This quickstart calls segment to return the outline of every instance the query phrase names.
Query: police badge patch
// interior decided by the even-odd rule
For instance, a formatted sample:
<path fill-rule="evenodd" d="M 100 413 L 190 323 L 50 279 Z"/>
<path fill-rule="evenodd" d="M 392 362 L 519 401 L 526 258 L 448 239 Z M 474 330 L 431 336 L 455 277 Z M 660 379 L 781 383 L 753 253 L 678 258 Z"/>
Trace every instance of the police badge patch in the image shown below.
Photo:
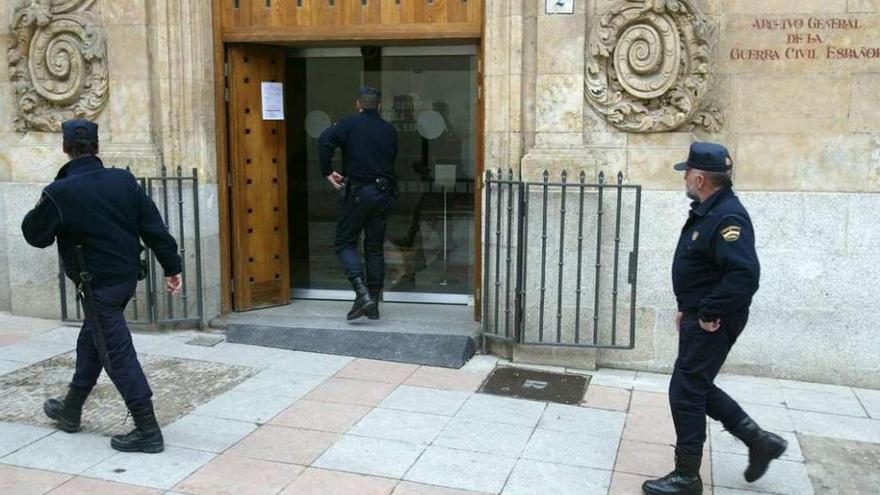
<path fill-rule="evenodd" d="M 728 242 L 732 242 L 738 240 L 741 234 L 741 227 L 733 225 L 725 228 L 720 231 L 721 236 Z"/>

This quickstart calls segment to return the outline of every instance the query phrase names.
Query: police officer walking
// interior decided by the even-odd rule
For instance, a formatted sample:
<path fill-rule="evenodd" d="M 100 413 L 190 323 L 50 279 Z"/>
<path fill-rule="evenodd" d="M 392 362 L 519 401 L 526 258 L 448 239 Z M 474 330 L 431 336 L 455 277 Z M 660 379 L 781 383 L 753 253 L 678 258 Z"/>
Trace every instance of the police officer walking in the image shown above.
<path fill-rule="evenodd" d="M 319 159 L 322 174 L 343 197 L 337 222 L 335 242 L 336 253 L 355 292 L 355 301 L 346 318 L 351 321 L 365 315 L 370 319 L 379 319 L 378 305 L 385 278 L 383 247 L 387 221 L 396 189 L 394 166 L 398 148 L 398 137 L 395 128 L 379 115 L 381 94 L 376 88 L 361 87 L 356 102 L 358 113 L 342 120 L 324 131 L 319 138 Z M 333 171 L 331 164 L 336 148 L 342 148 L 342 174 Z M 362 231 L 364 236 L 363 247 L 366 269 L 365 276 L 358 247 Z"/>
<path fill-rule="evenodd" d="M 686 162 L 677 164 L 674 169 L 685 172 L 686 194 L 693 202 L 676 249 L 672 271 L 673 285 L 678 307 L 676 322 L 679 332 L 678 354 L 669 388 L 669 398 L 677 439 L 675 453 L 675 470 L 662 478 L 645 482 L 642 490 L 649 495 L 698 495 L 702 493 L 702 482 L 699 474 L 706 435 L 706 415 L 722 423 L 726 430 L 745 443 L 749 450 L 749 464 L 744 474 L 746 481 L 752 482 L 763 476 L 772 460 L 779 458 L 787 448 L 787 442 L 775 434 L 762 430 L 732 398 L 713 383 L 731 348 L 746 325 L 752 298 L 759 286 L 759 264 L 755 248 L 755 236 L 750 217 L 732 189 L 731 173 L 732 161 L 726 148 L 716 143 L 693 143 Z"/>
<path fill-rule="evenodd" d="M 135 292 L 140 272 L 141 238 L 152 249 L 164 270 L 167 290 L 175 295 L 182 288 L 181 265 L 175 241 L 168 232 L 156 207 L 129 171 L 105 167 L 98 157 L 98 125 L 92 122 L 78 119 L 62 123 L 63 149 L 70 159 L 59 171 L 54 181 L 43 190 L 40 200 L 23 220 L 22 230 L 27 243 L 43 249 L 57 241 L 65 272 L 76 284 L 84 306 L 86 316 L 77 341 L 76 369 L 64 399 L 48 399 L 44 405 L 44 414 L 57 422 L 59 428 L 70 433 L 79 431 L 83 405 L 95 385 L 103 367 L 125 401 L 135 423 L 135 429 L 128 434 L 112 436 L 111 446 L 118 451 L 157 453 L 164 450 L 164 441 L 154 413 L 151 390 L 138 359 L 123 312 Z"/>

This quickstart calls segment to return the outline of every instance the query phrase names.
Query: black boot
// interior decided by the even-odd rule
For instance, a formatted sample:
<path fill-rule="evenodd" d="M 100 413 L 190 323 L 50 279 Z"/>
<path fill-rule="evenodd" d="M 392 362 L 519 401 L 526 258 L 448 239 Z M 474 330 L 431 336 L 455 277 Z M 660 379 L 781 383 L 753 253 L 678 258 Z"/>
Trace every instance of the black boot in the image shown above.
<path fill-rule="evenodd" d="M 369 287 L 369 292 L 370 298 L 375 302 L 373 309 L 364 312 L 368 319 L 372 320 L 376 320 L 380 319 L 379 306 L 381 295 L 381 287 L 374 287 Z"/>
<path fill-rule="evenodd" d="M 376 303 L 370 296 L 369 292 L 363 281 L 360 277 L 351 278 L 351 283 L 356 295 L 353 305 L 347 316 L 347 320 L 353 320 L 361 317 L 374 308 Z"/>
<path fill-rule="evenodd" d="M 135 429 L 126 434 L 113 436 L 111 440 L 111 447 L 117 451 L 128 452 L 158 453 L 164 451 L 164 440 L 155 416 L 152 403 L 150 402 L 145 406 L 138 409 L 132 409 L 130 412 L 135 424 Z"/>
<path fill-rule="evenodd" d="M 702 495 L 703 485 L 699 474 L 702 454 L 685 454 L 676 450 L 675 461 L 675 470 L 662 478 L 646 481 L 642 487 L 645 495 Z"/>
<path fill-rule="evenodd" d="M 54 420 L 58 423 L 58 428 L 66 432 L 71 433 L 80 431 L 82 409 L 83 405 L 91 390 L 70 386 L 64 399 L 49 399 L 43 404 L 44 413 L 50 418 Z"/>
<path fill-rule="evenodd" d="M 729 432 L 749 447 L 749 464 L 744 473 L 745 480 L 750 483 L 756 481 L 765 474 L 769 466 L 770 462 L 780 457 L 787 450 L 787 441 L 773 433 L 762 430 L 751 418 L 747 417 Z"/>

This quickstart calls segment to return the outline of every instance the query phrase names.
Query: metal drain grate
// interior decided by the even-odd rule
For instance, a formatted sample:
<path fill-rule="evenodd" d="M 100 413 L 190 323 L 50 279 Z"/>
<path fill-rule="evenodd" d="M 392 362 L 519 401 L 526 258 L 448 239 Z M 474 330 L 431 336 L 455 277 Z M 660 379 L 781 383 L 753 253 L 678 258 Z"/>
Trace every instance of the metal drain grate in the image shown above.
<path fill-rule="evenodd" d="M 488 394 L 540 401 L 577 405 L 583 400 L 590 377 L 586 375 L 581 375 L 557 373 L 505 366 L 496 368 L 483 384 L 478 392 Z"/>

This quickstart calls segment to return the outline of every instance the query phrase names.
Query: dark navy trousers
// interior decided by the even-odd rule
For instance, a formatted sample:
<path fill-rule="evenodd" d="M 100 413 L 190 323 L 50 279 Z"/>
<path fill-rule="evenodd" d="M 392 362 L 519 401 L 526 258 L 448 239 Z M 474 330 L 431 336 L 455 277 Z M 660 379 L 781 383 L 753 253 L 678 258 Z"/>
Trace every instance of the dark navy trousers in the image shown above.
<path fill-rule="evenodd" d="M 136 288 L 137 282 L 132 281 L 118 285 L 94 289 L 95 305 L 104 333 L 112 371 L 110 378 L 122 396 L 129 409 L 138 409 L 148 404 L 153 395 L 139 361 L 133 345 L 132 338 L 123 313 Z M 82 326 L 77 342 L 76 369 L 71 385 L 78 388 L 90 390 L 96 383 L 103 367 L 99 352 L 93 320 L 90 314 Z"/>
<path fill-rule="evenodd" d="M 746 311 L 723 319 L 718 331 L 712 333 L 704 331 L 699 325 L 695 314 L 685 314 L 680 327 L 678 355 L 669 387 L 669 398 L 677 439 L 676 449 L 688 454 L 701 454 L 706 438 L 706 415 L 721 422 L 729 431 L 747 416 L 739 404 L 713 383 L 730 350 L 745 326 L 748 316 Z"/>
<path fill-rule="evenodd" d="M 371 184 L 360 187 L 352 187 L 341 204 L 337 223 L 335 243 L 336 253 L 348 279 L 358 277 L 364 280 L 369 287 L 382 288 L 384 284 L 385 265 L 383 248 L 388 217 L 393 200 L 393 194 L 390 190 L 379 191 L 376 185 Z M 358 248 L 362 231 L 364 236 L 363 251 L 366 270 L 366 277 Z"/>

